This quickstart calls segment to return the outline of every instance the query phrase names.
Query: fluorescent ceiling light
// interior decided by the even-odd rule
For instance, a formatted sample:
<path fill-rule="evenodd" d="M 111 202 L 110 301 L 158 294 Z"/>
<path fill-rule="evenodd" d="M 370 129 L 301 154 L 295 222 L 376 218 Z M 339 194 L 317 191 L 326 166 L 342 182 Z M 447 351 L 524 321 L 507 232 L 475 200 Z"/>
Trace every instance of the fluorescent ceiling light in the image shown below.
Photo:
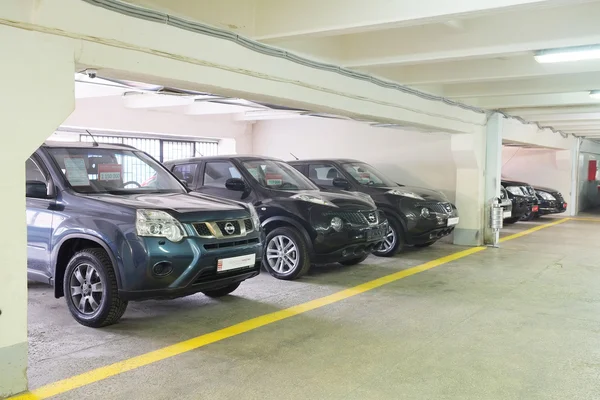
<path fill-rule="evenodd" d="M 591 98 L 600 100 L 600 90 L 595 90 L 590 92 L 590 96 Z"/>
<path fill-rule="evenodd" d="M 536 52 L 534 57 L 538 63 L 551 63 L 570 62 L 588 60 L 600 59 L 600 45 L 591 45 L 589 46 L 582 46 L 570 47 L 555 49 L 541 50 Z"/>

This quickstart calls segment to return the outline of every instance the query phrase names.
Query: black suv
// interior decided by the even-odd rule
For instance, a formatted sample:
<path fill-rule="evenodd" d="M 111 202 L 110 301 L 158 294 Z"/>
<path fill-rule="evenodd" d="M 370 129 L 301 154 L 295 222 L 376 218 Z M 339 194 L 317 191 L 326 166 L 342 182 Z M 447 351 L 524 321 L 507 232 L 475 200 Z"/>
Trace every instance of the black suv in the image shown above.
<path fill-rule="evenodd" d="M 423 247 L 431 245 L 441 238 L 452 233 L 459 219 L 456 207 L 440 192 L 427 189 L 403 186 L 394 182 L 370 165 L 360 161 L 348 159 L 320 159 L 318 160 L 301 160 L 293 161 L 289 163 L 324 190 L 340 192 L 345 191 L 363 193 L 371 196 L 379 209 L 383 211 L 388 218 L 389 229 L 385 240 L 373 253 L 380 256 L 391 256 L 402 250 L 405 244 Z"/>
<path fill-rule="evenodd" d="M 538 210 L 538 200 L 529 184 L 520 181 L 502 180 L 501 185 L 506 189 L 509 198 L 513 204 L 511 217 L 504 220 L 505 223 L 510 224 L 516 223 L 520 220 L 529 220 L 533 219 L 534 215 Z"/>
<path fill-rule="evenodd" d="M 147 154 L 125 145 L 95 145 L 84 143 L 45 143 L 26 162 L 26 179 L 28 250 L 28 279 L 53 285 L 55 298 L 65 297 L 70 312 L 79 323 L 92 327 L 101 327 L 117 322 L 125 311 L 129 300 L 181 297 L 200 292 L 212 297 L 224 296 L 235 290 L 241 282 L 259 274 L 263 246 L 258 218 L 253 206 L 209 196 L 192 195 L 171 173 Z"/>
<path fill-rule="evenodd" d="M 316 186 L 288 164 L 280 160 L 254 156 L 214 156 L 167 162 L 166 166 L 192 189 L 204 193 L 254 204 L 267 236 L 263 265 L 276 278 L 289 280 L 297 278 L 307 272 L 312 263 L 340 262 L 346 266 L 362 262 L 382 239 L 387 229 L 387 220 L 377 209 L 372 199 L 367 195 L 339 194 L 320 192 Z"/>

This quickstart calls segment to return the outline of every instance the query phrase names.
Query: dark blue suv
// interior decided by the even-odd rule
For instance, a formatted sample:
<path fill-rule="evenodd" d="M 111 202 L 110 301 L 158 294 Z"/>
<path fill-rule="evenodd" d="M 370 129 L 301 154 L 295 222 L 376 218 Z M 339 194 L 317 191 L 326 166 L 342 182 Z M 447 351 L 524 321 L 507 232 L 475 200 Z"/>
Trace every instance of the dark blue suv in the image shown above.
<path fill-rule="evenodd" d="M 177 298 L 200 292 L 212 297 L 224 296 L 235 290 L 241 282 L 259 274 L 263 236 L 257 214 L 252 205 L 189 192 L 170 172 L 147 154 L 129 146 L 79 143 L 45 143 L 26 161 L 26 183 L 28 238 L 28 276 L 30 280 L 48 283 L 54 286 L 55 297 L 65 297 L 70 312 L 79 323 L 92 327 L 101 327 L 115 323 L 121 318 L 130 300 Z"/>

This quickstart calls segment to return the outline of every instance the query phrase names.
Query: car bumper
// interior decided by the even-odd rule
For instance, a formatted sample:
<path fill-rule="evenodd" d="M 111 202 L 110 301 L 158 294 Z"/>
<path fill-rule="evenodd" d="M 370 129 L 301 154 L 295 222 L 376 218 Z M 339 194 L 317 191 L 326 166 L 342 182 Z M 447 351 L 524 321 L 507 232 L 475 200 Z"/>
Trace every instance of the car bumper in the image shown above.
<path fill-rule="evenodd" d="M 383 240 L 388 228 L 388 223 L 385 221 L 374 226 L 361 228 L 353 228 L 339 232 L 330 232 L 318 234 L 314 242 L 312 258 L 313 262 L 318 263 L 325 263 L 336 262 L 363 256 L 370 253 L 374 248 L 378 244 Z"/>
<path fill-rule="evenodd" d="M 566 203 L 562 202 L 550 201 L 548 202 L 541 202 L 539 206 L 539 211 L 537 212 L 541 215 L 554 214 L 562 213 L 566 211 Z"/>
<path fill-rule="evenodd" d="M 409 223 L 406 240 L 409 245 L 422 244 L 438 240 L 449 235 L 454 231 L 456 224 L 449 224 L 449 219 L 454 219 L 458 218 L 458 214 L 455 212 L 450 215 L 435 215 L 434 218 L 420 218 L 417 220 L 409 221 Z"/>
<path fill-rule="evenodd" d="M 132 243 L 132 255 L 124 264 L 125 275 L 119 292 L 124 299 L 139 300 L 157 298 L 170 298 L 181 297 L 205 290 L 216 289 L 251 278 L 259 274 L 263 248 L 263 242 L 256 236 L 239 238 L 234 241 L 205 240 L 198 238 L 188 238 L 178 244 L 159 238 L 144 238 Z M 244 265 L 239 268 L 220 272 L 217 267 L 219 260 L 254 255 L 255 261 L 253 265 Z M 160 265 L 163 273 L 157 269 Z"/>

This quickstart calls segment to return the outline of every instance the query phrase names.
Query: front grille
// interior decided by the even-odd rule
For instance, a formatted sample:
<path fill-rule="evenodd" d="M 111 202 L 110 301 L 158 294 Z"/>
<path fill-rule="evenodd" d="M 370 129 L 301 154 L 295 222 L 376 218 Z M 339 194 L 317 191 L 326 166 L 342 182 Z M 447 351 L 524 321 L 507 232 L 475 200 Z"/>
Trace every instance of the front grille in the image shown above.
<path fill-rule="evenodd" d="M 247 233 L 253 230 L 253 223 L 251 219 L 245 219 L 244 222 L 245 228 Z"/>
<path fill-rule="evenodd" d="M 224 248 L 234 247 L 247 245 L 251 244 L 255 244 L 259 242 L 259 238 L 253 238 L 253 239 L 234 241 L 218 243 L 206 244 L 205 243 L 204 248 L 207 250 L 212 250 Z"/>
<path fill-rule="evenodd" d="M 213 235 L 212 233 L 206 224 L 207 223 L 195 223 L 197 224 L 193 224 L 193 225 L 199 236 L 204 237 L 212 237 Z"/>
<path fill-rule="evenodd" d="M 421 203 L 417 206 L 421 207 L 425 207 L 438 214 L 451 214 L 453 210 L 452 205 L 449 203 L 437 202 L 428 202 L 426 203 Z"/>
<path fill-rule="evenodd" d="M 237 221 L 218 221 L 220 222 L 216 222 L 216 223 L 224 237 L 231 236 L 236 236 L 241 234 L 241 230 L 240 223 Z"/>
<path fill-rule="evenodd" d="M 375 210 L 371 211 L 357 211 L 353 212 L 349 211 L 345 212 L 339 212 L 329 213 L 328 215 L 332 217 L 337 217 L 341 218 L 345 222 L 354 225 L 361 226 L 365 226 L 378 224 L 381 218 L 378 211 Z"/>

